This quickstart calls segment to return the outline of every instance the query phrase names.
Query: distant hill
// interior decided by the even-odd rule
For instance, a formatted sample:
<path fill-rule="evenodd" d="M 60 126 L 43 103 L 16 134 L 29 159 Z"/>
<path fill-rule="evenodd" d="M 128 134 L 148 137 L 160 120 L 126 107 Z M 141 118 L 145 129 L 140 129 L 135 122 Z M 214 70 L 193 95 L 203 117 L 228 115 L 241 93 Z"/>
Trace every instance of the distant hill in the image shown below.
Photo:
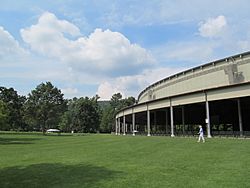
<path fill-rule="evenodd" d="M 106 100 L 107 101 L 98 101 L 98 104 L 102 110 L 106 108 L 110 105 L 110 101 Z"/>

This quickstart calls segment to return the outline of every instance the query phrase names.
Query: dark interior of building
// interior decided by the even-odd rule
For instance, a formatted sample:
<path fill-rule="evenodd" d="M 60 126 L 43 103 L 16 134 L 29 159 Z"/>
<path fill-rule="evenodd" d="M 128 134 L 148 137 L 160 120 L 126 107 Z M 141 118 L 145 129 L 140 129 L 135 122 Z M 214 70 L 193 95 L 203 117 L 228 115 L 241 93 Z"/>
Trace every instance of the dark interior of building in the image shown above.
<path fill-rule="evenodd" d="M 250 136 L 250 97 L 245 97 L 238 99 L 230 99 L 214 101 L 209 102 L 210 124 L 211 136 L 241 136 L 241 131 L 244 136 Z M 206 121 L 206 108 L 205 103 L 195 103 L 181 106 L 177 106 L 173 107 L 174 135 L 179 136 L 191 136 L 197 134 L 199 125 L 202 125 L 205 131 L 207 126 Z M 164 109 L 150 110 L 150 135 L 170 135 L 171 133 L 170 108 L 162 108 Z M 147 134 L 147 112 L 135 113 L 135 130 L 138 131 L 137 134 Z M 132 126 L 132 115 L 125 116 L 126 124 L 125 128 L 126 134 L 132 134 L 133 129 Z M 121 134 L 123 131 L 123 118 L 120 118 L 120 123 Z M 242 132 L 240 129 L 240 121 L 242 126 Z"/>

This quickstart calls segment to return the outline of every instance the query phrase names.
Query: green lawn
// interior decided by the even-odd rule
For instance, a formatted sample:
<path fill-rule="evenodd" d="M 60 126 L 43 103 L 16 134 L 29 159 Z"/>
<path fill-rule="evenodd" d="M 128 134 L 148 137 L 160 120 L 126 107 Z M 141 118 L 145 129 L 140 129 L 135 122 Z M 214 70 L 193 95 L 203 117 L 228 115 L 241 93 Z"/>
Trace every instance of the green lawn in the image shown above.
<path fill-rule="evenodd" d="M 232 139 L 214 138 L 210 139 L 205 143 L 197 143 L 195 138 L 182 138 L 131 136 L 96 135 L 78 136 L 71 136 L 67 135 L 55 136 L 49 136 L 22 134 L 0 134 L 0 187 L 26 187 L 58 187 L 62 188 L 77 187 L 117 188 L 121 187 L 125 188 L 140 187 L 144 188 L 177 187 L 234 187 L 250 187 L 250 139 Z"/>

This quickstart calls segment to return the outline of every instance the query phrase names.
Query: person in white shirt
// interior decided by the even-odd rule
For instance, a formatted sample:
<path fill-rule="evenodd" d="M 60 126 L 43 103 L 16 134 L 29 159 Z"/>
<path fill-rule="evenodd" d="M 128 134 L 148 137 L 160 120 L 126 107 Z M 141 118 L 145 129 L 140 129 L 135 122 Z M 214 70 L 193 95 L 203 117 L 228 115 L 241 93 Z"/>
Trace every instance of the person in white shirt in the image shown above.
<path fill-rule="evenodd" d="M 205 142 L 204 135 L 204 133 L 201 125 L 199 126 L 200 130 L 199 128 L 199 134 L 198 132 L 199 136 L 198 141 L 196 142 L 200 142 L 202 138 L 203 144 Z"/>

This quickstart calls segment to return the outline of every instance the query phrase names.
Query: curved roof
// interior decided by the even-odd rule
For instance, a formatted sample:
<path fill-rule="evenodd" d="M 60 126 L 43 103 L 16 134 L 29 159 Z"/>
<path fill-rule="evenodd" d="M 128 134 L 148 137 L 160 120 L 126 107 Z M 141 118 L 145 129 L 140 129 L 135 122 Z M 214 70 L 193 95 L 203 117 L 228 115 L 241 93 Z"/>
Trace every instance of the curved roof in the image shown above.
<path fill-rule="evenodd" d="M 138 101 L 139 101 L 141 96 L 150 89 L 154 88 L 154 87 L 159 85 L 164 82 L 168 80 L 170 80 L 177 77 L 181 75 L 184 75 L 190 72 L 194 72 L 195 70 L 199 70 L 209 66 L 224 62 L 226 61 L 226 62 L 230 61 L 235 62 L 233 61 L 239 58 L 243 58 L 244 56 L 248 56 L 250 55 L 250 51 L 242 53 L 236 55 L 227 57 L 222 59 L 216 60 L 202 65 L 189 69 L 186 70 L 170 76 L 156 82 L 150 85 L 142 91 L 140 93 L 138 96 Z"/>

